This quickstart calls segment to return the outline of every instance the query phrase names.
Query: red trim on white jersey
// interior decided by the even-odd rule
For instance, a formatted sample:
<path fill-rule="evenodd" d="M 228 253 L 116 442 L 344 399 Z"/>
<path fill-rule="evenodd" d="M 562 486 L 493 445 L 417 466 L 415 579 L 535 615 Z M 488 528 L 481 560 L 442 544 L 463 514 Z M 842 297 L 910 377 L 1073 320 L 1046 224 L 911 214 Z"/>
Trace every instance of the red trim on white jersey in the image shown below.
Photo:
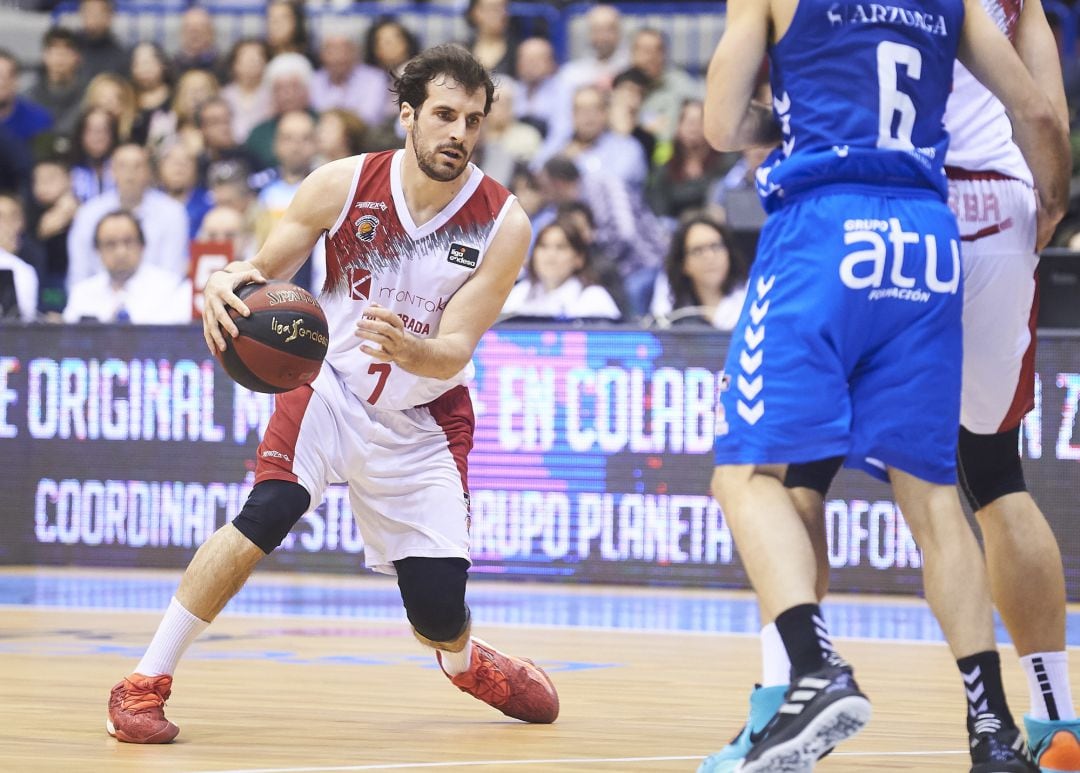
<path fill-rule="evenodd" d="M 464 386 L 456 386 L 425 406 L 446 435 L 448 446 L 460 474 L 463 492 L 467 494 L 469 490 L 468 481 L 468 467 L 467 456 L 472 448 L 475 420 L 471 398 L 468 388 Z"/>
<path fill-rule="evenodd" d="M 298 478 L 293 471 L 296 457 L 296 446 L 302 421 L 314 392 L 310 386 L 304 386 L 297 389 L 278 395 L 275 401 L 275 408 L 257 451 L 255 484 L 272 479 L 298 483 Z"/>
<path fill-rule="evenodd" d="M 1037 340 L 1036 330 L 1039 308 L 1039 279 L 1037 270 L 1034 275 L 1035 285 L 1028 325 L 1030 333 L 1030 340 L 1021 362 L 1021 368 L 1014 397 L 997 432 L 1010 430 L 1019 425 L 1022 420 L 1034 407 L 1035 359 Z"/>

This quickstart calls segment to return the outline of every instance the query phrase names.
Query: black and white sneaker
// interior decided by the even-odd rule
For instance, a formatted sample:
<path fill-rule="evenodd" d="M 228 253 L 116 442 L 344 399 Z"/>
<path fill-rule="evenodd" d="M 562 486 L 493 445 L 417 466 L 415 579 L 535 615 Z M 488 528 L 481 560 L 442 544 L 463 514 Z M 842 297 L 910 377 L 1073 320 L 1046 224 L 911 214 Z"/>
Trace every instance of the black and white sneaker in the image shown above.
<path fill-rule="evenodd" d="M 1033 760 L 1018 727 L 1006 728 L 998 716 L 992 713 L 981 713 L 968 721 L 970 751 L 972 762 L 971 773 L 1037 773 L 1040 769 Z"/>
<path fill-rule="evenodd" d="M 849 666 L 828 664 L 816 671 L 798 678 L 789 688 L 783 705 L 763 734 L 754 744 L 736 771 L 743 773 L 804 773 L 812 770 L 817 760 L 842 741 L 854 735 L 866 725 L 871 715 L 870 701 L 859 689 Z"/>

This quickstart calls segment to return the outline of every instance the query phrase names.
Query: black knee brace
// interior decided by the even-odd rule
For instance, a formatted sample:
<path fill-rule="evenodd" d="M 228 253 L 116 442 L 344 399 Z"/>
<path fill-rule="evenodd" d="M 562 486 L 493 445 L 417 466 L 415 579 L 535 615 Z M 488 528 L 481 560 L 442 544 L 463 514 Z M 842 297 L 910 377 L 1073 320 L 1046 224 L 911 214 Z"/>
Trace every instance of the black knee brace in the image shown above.
<path fill-rule="evenodd" d="M 958 451 L 958 475 L 961 487 L 973 510 L 978 511 L 1005 495 L 1027 491 L 1019 453 L 1019 427 L 994 434 L 975 434 L 962 427 L 959 434 Z"/>
<path fill-rule="evenodd" d="M 233 525 L 265 553 L 269 554 L 279 546 L 289 532 L 308 509 L 310 502 L 310 495 L 300 484 L 279 480 L 266 480 L 255 485 L 239 515 L 233 521 Z"/>
<path fill-rule="evenodd" d="M 397 571 L 399 588 L 409 621 L 419 635 L 433 643 L 452 642 L 460 636 L 468 624 L 468 611 L 464 601 L 467 578 L 468 562 L 460 558 L 444 558 L 410 557 L 393 562 Z"/>
<path fill-rule="evenodd" d="M 842 465 L 844 457 L 832 457 L 805 463 L 789 464 L 784 480 L 784 487 L 789 488 L 808 488 L 818 492 L 824 499 L 832 482 Z"/>

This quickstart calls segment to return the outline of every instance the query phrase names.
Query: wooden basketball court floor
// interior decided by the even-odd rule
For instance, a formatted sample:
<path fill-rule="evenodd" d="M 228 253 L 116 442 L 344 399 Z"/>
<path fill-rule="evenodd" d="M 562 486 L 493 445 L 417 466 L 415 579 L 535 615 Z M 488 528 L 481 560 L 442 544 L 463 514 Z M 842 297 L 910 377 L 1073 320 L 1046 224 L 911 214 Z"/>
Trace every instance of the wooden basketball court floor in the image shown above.
<path fill-rule="evenodd" d="M 548 670 L 561 692 L 561 716 L 553 726 L 531 726 L 511 720 L 455 689 L 410 635 L 393 581 L 368 576 L 355 578 L 258 573 L 189 652 L 179 669 L 167 713 L 182 729 L 177 742 L 163 747 L 119 744 L 104 733 L 108 689 L 137 663 L 179 578 L 179 572 L 0 569 L 0 771 L 286 773 L 325 771 L 507 771 L 525 773 L 694 771 L 702 756 L 721 747 L 743 722 L 751 682 L 759 677 L 756 607 L 746 593 L 473 582 L 469 592 L 477 635 L 504 650 L 530 657 Z M 875 706 L 870 726 L 819 764 L 822 771 L 967 771 L 964 701 L 952 659 L 923 603 L 917 599 L 839 597 L 825 609 L 836 641 Z M 1004 672 L 1014 714 L 1027 710 L 1027 689 L 1011 648 L 1002 646 Z M 1070 608 L 1069 644 L 1080 644 L 1080 615 Z"/>

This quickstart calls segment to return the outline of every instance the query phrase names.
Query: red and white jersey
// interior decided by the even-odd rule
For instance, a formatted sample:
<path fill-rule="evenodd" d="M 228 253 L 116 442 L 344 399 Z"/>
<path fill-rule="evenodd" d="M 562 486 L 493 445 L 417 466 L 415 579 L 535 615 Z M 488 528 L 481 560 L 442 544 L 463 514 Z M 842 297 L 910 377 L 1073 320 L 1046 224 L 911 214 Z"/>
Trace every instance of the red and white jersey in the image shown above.
<path fill-rule="evenodd" d="M 994 172 L 1033 184 L 1033 179 L 1020 151 L 1012 140 L 1012 126 L 1003 106 L 964 66 L 957 62 L 954 67 L 953 91 L 948 101 L 944 119 L 945 127 L 951 136 L 945 165 L 971 171 Z M 983 6 L 1004 34 L 1012 41 L 1024 0 L 982 0 Z"/>
<path fill-rule="evenodd" d="M 325 235 L 327 278 L 319 299 L 328 320 L 330 340 L 326 361 L 357 397 L 381 408 L 403 409 L 425 404 L 473 376 L 473 363 L 447 380 L 413 375 L 395 364 L 378 361 L 360 351 L 361 340 L 354 335 L 356 323 L 370 304 L 376 303 L 399 314 L 408 332 L 423 338 L 436 337 L 447 301 L 477 271 L 514 198 L 505 188 L 470 163 L 464 187 L 440 213 L 422 225 L 414 224 L 402 187 L 403 150 L 359 155 L 350 197 L 333 228 Z"/>

